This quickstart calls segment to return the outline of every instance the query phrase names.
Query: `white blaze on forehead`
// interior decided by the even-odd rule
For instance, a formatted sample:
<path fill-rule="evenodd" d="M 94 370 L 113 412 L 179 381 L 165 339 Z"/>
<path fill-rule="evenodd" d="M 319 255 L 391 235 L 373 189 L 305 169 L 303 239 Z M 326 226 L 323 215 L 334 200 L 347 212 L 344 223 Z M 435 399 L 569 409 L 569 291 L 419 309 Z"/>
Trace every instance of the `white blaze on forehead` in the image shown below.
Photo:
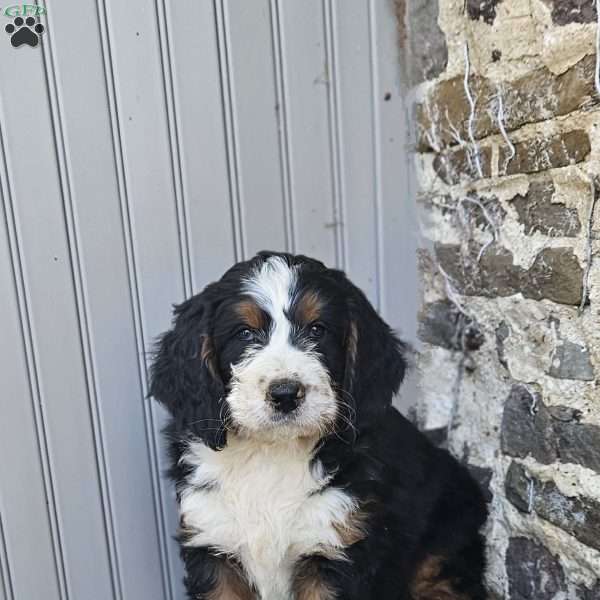
<path fill-rule="evenodd" d="M 297 278 L 297 272 L 294 267 L 290 267 L 282 257 L 275 256 L 269 258 L 244 281 L 244 290 L 255 299 L 262 308 L 269 313 L 277 324 L 286 319 L 284 312 L 290 308 L 296 286 Z"/>

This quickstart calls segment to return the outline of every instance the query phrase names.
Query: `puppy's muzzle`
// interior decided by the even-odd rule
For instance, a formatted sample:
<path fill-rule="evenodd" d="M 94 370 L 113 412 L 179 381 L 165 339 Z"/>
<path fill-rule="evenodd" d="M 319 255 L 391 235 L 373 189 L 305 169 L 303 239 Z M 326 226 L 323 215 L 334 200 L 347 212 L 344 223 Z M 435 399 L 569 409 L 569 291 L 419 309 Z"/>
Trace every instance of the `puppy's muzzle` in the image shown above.
<path fill-rule="evenodd" d="M 304 400 L 305 396 L 305 387 L 299 381 L 285 379 L 273 381 L 269 387 L 267 397 L 267 401 L 272 405 L 275 410 L 284 414 L 290 413 L 300 406 Z"/>

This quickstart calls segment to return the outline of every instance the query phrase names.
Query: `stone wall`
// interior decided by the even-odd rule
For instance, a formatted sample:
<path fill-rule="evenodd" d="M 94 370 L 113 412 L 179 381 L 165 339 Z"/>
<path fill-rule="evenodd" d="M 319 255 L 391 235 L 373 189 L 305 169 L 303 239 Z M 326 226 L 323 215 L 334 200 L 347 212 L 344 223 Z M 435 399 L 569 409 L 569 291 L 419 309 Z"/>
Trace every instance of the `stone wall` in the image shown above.
<path fill-rule="evenodd" d="M 468 465 L 486 491 L 491 513 L 486 533 L 489 544 L 489 587 L 492 595 L 511 600 L 600 598 L 600 328 L 600 204 L 594 208 L 600 185 L 600 85 L 597 60 L 597 15 L 594 0 L 396 0 L 405 71 L 413 86 L 410 93 L 423 239 L 420 261 L 423 289 L 419 333 L 422 345 L 418 363 L 422 394 L 415 418 L 420 426 Z"/>

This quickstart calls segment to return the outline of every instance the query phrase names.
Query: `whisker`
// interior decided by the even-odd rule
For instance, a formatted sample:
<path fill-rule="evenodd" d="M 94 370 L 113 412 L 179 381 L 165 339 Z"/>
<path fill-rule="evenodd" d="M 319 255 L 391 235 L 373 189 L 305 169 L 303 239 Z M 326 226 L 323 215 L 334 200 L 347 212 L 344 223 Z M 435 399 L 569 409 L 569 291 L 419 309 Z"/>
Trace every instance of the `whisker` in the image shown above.
<path fill-rule="evenodd" d="M 221 419 L 213 419 L 207 418 L 205 419 L 199 419 L 191 422 L 190 424 L 195 424 L 203 422 L 210 422 L 208 421 L 216 422 L 220 422 L 223 420 Z"/>

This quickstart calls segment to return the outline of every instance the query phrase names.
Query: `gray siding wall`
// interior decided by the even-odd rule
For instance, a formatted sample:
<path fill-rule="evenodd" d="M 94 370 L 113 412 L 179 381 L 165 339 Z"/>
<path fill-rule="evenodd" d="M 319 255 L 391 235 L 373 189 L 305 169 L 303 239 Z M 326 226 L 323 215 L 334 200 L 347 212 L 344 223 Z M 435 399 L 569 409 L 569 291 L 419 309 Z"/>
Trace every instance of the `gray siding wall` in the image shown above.
<path fill-rule="evenodd" d="M 414 339 L 416 225 L 412 214 L 405 156 L 404 116 L 400 98 L 395 22 L 387 0 L 158 0 L 154 2 L 103 0 L 54 1 L 49 4 L 41 47 L 11 47 L 8 36 L 0 40 L 0 332 L 0 544 L 1 600 L 177 600 L 183 597 L 178 552 L 171 539 L 177 524 L 172 488 L 161 475 L 165 465 L 159 433 L 166 415 L 147 399 L 147 353 L 154 337 L 170 325 L 170 307 L 220 275 L 232 263 L 265 248 L 308 253 L 347 270 L 391 323 Z"/>

